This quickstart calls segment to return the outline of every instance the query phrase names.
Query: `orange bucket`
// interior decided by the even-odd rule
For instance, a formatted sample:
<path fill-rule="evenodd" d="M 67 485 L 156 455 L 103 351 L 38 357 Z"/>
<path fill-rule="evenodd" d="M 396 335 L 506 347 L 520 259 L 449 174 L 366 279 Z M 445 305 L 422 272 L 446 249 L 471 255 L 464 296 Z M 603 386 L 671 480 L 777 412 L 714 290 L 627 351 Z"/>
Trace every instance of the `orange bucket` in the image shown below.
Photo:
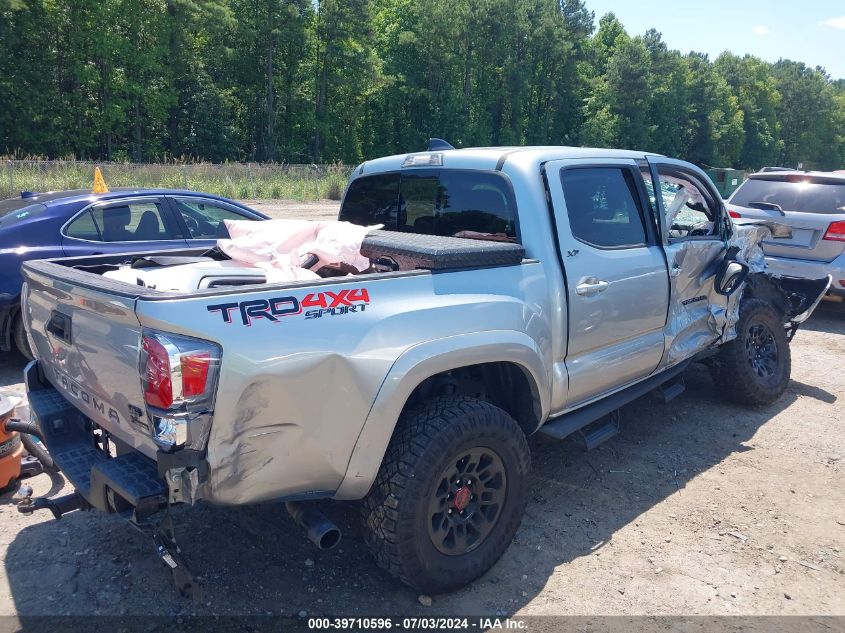
<path fill-rule="evenodd" d="M 0 394 L 0 489 L 5 489 L 11 486 L 20 477 L 22 457 L 24 450 L 18 431 L 6 432 L 6 423 L 12 418 L 14 411 L 14 403 L 7 397 Z"/>

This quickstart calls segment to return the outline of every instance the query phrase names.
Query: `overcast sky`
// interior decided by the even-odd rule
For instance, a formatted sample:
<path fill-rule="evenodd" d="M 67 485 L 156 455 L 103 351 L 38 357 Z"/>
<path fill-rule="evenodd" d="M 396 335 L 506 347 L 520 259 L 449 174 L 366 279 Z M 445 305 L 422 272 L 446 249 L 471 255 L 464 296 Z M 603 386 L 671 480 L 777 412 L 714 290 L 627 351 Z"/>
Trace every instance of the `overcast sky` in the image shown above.
<path fill-rule="evenodd" d="M 773 62 L 782 57 L 804 62 L 811 67 L 823 66 L 834 79 L 845 78 L 845 0 L 711 0 L 707 1 L 671 0 L 585 0 L 587 8 L 596 13 L 596 25 L 601 16 L 608 12 L 614 12 L 631 35 L 640 35 L 650 28 L 659 30 L 668 46 L 686 53 L 692 50 L 709 54 L 713 60 L 726 49 L 740 56 L 748 53 Z"/>

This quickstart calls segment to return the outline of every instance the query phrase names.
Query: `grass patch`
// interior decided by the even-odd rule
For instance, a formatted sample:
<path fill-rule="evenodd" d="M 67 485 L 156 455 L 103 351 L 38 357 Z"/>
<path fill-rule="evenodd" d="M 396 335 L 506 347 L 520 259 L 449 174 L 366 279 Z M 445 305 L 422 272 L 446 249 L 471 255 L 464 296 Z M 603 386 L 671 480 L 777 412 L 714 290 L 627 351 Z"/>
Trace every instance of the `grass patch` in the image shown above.
<path fill-rule="evenodd" d="M 185 189 L 210 193 L 234 199 L 284 199 L 301 201 L 340 198 L 353 168 L 342 164 L 309 165 L 230 163 L 220 164 L 200 163 L 168 164 L 102 163 L 77 161 L 5 160 L 0 163 L 0 198 L 16 197 L 22 191 L 38 192 L 92 188 L 94 167 L 99 166 L 109 188 L 126 187 Z"/>

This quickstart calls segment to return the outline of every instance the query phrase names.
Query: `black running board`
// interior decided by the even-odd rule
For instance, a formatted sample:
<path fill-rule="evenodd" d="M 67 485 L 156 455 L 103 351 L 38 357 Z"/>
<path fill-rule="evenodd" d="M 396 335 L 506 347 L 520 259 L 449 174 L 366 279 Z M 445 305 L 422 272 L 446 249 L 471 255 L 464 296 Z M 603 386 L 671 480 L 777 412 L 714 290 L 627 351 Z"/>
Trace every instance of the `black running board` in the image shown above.
<path fill-rule="evenodd" d="M 580 408 L 550 420 L 539 429 L 540 432 L 556 439 L 563 439 L 615 411 L 621 407 L 643 396 L 658 387 L 678 376 L 687 368 L 691 361 L 688 360 L 616 393 Z"/>
<path fill-rule="evenodd" d="M 658 399 L 663 404 L 667 404 L 685 392 L 685 384 L 682 377 L 679 377 L 675 380 L 668 381 L 656 389 L 655 393 Z"/>
<path fill-rule="evenodd" d="M 582 433 L 582 440 L 587 451 L 592 451 L 600 445 L 616 436 L 621 431 L 621 423 L 618 409 L 610 415 L 608 420 L 602 425 L 591 430 L 585 429 Z"/>

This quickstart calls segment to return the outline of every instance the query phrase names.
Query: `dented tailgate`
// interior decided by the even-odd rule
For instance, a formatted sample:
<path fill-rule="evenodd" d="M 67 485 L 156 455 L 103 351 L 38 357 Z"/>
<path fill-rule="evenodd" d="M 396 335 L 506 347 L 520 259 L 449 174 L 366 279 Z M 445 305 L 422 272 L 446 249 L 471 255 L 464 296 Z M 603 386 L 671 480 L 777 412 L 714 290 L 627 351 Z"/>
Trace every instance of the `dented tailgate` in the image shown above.
<path fill-rule="evenodd" d="M 134 312 L 136 296 L 115 291 L 107 284 L 97 288 L 74 278 L 86 274 L 47 262 L 26 262 L 23 270 L 26 281 L 22 295 L 22 303 L 35 355 L 40 361 L 46 378 L 83 413 L 114 436 L 153 458 L 157 448 L 150 435 L 144 411 L 143 395 L 138 368 L 140 325 Z"/>

